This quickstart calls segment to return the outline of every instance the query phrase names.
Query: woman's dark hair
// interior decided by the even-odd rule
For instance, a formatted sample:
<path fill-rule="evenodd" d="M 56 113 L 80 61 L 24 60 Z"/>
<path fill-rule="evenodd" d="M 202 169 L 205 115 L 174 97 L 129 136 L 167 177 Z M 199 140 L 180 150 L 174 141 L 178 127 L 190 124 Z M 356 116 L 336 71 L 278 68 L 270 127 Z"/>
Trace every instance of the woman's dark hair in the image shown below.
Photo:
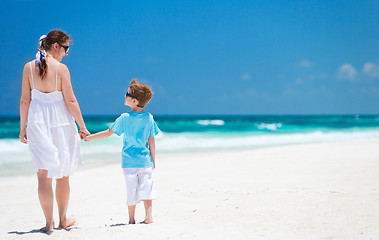
<path fill-rule="evenodd" d="M 71 40 L 69 36 L 62 31 L 60 30 L 53 30 L 48 33 L 46 39 L 42 41 L 41 47 L 40 49 L 42 50 L 49 51 L 54 43 L 58 43 L 60 46 L 68 40 Z M 39 65 L 38 63 L 39 74 L 41 77 L 42 80 L 45 76 L 47 72 L 47 64 L 45 59 L 41 59 L 41 63 Z"/>

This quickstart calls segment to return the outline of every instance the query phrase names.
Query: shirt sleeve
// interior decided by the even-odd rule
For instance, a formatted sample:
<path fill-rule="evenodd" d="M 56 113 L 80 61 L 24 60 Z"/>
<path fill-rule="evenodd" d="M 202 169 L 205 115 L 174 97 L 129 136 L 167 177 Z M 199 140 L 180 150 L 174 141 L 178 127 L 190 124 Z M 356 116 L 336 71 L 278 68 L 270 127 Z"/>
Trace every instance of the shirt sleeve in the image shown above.
<path fill-rule="evenodd" d="M 126 117 L 125 115 L 122 115 L 118 117 L 115 121 L 109 128 L 110 129 L 113 131 L 119 136 L 123 133 L 124 133 Z"/>
<path fill-rule="evenodd" d="M 160 130 L 157 125 L 155 121 L 154 120 L 153 118 L 152 121 L 152 125 L 150 131 L 149 138 L 154 137 L 160 132 Z"/>

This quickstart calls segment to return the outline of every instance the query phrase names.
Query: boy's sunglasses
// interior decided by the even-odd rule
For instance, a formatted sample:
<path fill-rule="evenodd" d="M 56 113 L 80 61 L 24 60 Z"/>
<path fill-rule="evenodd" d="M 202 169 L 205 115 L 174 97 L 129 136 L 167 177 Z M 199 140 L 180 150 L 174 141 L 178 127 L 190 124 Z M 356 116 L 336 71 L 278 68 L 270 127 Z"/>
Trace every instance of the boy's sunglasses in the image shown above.
<path fill-rule="evenodd" d="M 126 91 L 126 95 L 124 96 L 129 97 L 130 97 L 134 99 L 136 99 L 136 98 L 127 92 Z"/>
<path fill-rule="evenodd" d="M 66 55 L 68 53 L 69 49 L 70 46 L 65 46 L 60 44 L 60 46 L 64 48 Z"/>

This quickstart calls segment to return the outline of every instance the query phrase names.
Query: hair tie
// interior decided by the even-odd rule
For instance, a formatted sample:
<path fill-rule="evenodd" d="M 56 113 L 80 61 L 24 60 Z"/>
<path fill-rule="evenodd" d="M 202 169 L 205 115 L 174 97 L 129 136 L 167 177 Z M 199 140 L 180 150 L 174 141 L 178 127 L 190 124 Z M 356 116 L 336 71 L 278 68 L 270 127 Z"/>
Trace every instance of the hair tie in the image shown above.
<path fill-rule="evenodd" d="M 42 61 L 46 59 L 46 52 L 43 48 L 43 50 L 41 50 L 42 43 L 46 40 L 47 36 L 46 35 L 42 35 L 39 39 L 38 44 L 39 42 L 39 47 L 37 52 L 36 55 L 36 66 L 38 70 L 39 68 L 39 63 L 40 65 Z"/>
<path fill-rule="evenodd" d="M 39 68 L 39 63 L 40 65 L 42 61 L 46 59 L 46 51 L 44 50 L 38 49 L 38 52 L 36 54 L 36 66 L 38 70 Z"/>
<path fill-rule="evenodd" d="M 42 35 L 39 39 L 39 43 L 38 41 L 39 45 L 39 48 L 41 48 L 43 42 L 46 40 L 47 36 L 46 35 Z"/>

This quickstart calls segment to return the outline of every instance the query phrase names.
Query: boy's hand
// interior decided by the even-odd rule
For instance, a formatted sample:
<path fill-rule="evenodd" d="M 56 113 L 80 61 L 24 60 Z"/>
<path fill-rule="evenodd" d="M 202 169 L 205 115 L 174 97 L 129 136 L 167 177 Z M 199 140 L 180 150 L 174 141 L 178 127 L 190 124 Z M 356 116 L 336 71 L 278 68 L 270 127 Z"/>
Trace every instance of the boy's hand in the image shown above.
<path fill-rule="evenodd" d="M 92 140 L 91 139 L 90 136 L 92 135 L 86 135 L 83 137 L 84 141 L 88 142 Z"/>
<path fill-rule="evenodd" d="M 86 129 L 80 129 L 78 132 L 80 136 L 81 139 L 83 140 L 86 136 L 90 135 L 90 132 Z"/>

